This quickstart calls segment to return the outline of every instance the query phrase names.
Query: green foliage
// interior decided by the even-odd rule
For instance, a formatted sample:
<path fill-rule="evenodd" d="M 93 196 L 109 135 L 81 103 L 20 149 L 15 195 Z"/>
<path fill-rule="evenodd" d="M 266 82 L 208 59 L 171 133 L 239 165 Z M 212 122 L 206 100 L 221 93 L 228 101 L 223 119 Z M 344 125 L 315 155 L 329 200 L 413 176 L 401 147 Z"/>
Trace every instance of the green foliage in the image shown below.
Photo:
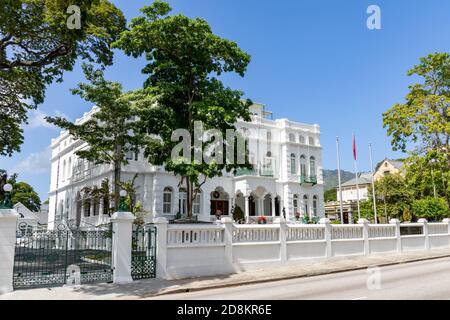
<path fill-rule="evenodd" d="M 233 218 L 235 222 L 240 223 L 244 221 L 245 221 L 245 216 L 243 211 L 239 206 L 235 206 L 233 214 Z"/>
<path fill-rule="evenodd" d="M 341 224 L 340 220 L 335 219 L 337 220 L 333 220 L 329 223 L 334 224 Z"/>
<path fill-rule="evenodd" d="M 26 207 L 32 211 L 37 212 L 40 210 L 41 201 L 38 195 L 34 190 L 28 183 L 24 182 L 18 182 L 13 185 L 12 197 L 11 198 L 14 205 L 19 202 L 26 206 Z"/>
<path fill-rule="evenodd" d="M 424 218 L 428 220 L 426 221 L 433 222 L 442 221 L 443 218 L 447 218 L 450 216 L 450 212 L 447 207 L 445 199 L 441 198 L 433 198 L 429 198 L 421 199 L 413 201 L 412 208 L 414 215 L 418 218 Z"/>
<path fill-rule="evenodd" d="M 373 201 L 366 200 L 364 201 L 360 201 L 360 214 L 361 218 L 366 219 L 370 221 L 374 222 L 374 218 Z"/>
<path fill-rule="evenodd" d="M 334 189 L 330 189 L 324 192 L 324 201 L 326 202 L 333 201 L 337 201 L 337 193 L 336 189 L 332 188 Z"/>
<path fill-rule="evenodd" d="M 398 103 L 389 110 L 383 114 L 383 125 L 387 130 L 388 135 L 392 138 L 391 143 L 394 150 L 399 150 L 406 151 L 408 143 L 411 142 L 418 145 L 419 149 L 427 151 L 433 150 L 445 153 L 448 168 L 450 169 L 450 57 L 448 53 L 434 53 L 420 59 L 420 63 L 407 72 L 409 76 L 417 76 L 422 78 L 422 82 L 409 86 L 409 92 L 406 97 L 406 101 L 403 105 Z"/>
<path fill-rule="evenodd" d="M 202 121 L 204 130 L 213 129 L 219 130 L 225 138 L 226 129 L 235 129 L 235 124 L 238 118 L 249 121 L 250 117 L 249 108 L 251 101 L 242 102 L 243 93 L 224 86 L 218 77 L 224 73 L 234 72 L 243 77 L 251 58 L 233 42 L 215 35 L 206 21 L 198 18 L 192 19 L 180 14 L 169 15 L 171 8 L 167 3 L 156 1 L 151 5 L 141 9 L 143 15 L 132 20 L 128 30 L 124 31 L 113 47 L 122 49 L 126 54 L 135 57 L 145 56 L 147 63 L 142 72 L 149 75 L 144 85 L 146 90 L 156 97 L 157 103 L 147 104 L 140 104 L 141 132 L 157 135 L 162 139 L 148 139 L 145 148 L 145 154 L 151 164 L 164 165 L 166 170 L 181 177 L 181 184 L 186 184 L 188 217 L 192 217 L 192 205 L 198 190 L 208 178 L 222 175 L 224 170 L 229 172 L 241 167 L 249 167 L 251 165 L 223 164 L 213 161 L 209 163 L 194 161 L 173 161 L 170 155 L 177 142 L 171 140 L 174 129 L 186 129 L 193 138 L 194 122 Z M 203 144 L 203 151 L 212 146 L 213 140 Z M 194 160 L 194 150 L 193 145 L 190 151 Z"/>
<path fill-rule="evenodd" d="M 0 3 L 0 138 L 0 155 L 9 155 L 20 150 L 20 146 L 23 141 L 23 132 L 19 124 L 27 121 L 27 111 L 35 108 L 44 101 L 46 86 L 55 81 L 61 81 L 64 71 L 71 71 L 78 58 L 104 65 L 112 64 L 113 53 L 110 49 L 110 43 L 116 40 L 120 32 L 124 30 L 126 21 L 121 11 L 107 0 L 79 0 L 75 2 L 81 11 L 81 29 L 68 29 L 66 23 L 69 16 L 66 12 L 68 7 L 74 3 L 68 0 L 8 0 Z"/>
<path fill-rule="evenodd" d="M 88 65 L 83 65 L 84 72 L 89 84 L 82 83 L 78 85 L 78 88 L 72 90 L 72 93 L 80 96 L 87 101 L 94 103 L 98 108 L 96 112 L 92 115 L 92 118 L 80 124 L 73 123 L 64 118 L 58 117 L 46 117 L 47 121 L 69 131 L 72 136 L 76 139 L 80 139 L 88 144 L 90 148 L 77 151 L 75 155 L 93 162 L 96 164 L 112 164 L 114 168 L 114 205 L 117 210 L 119 195 L 119 189 L 121 166 L 128 163 L 125 155 L 129 152 L 137 152 L 143 140 L 143 134 L 136 133 L 136 120 L 133 120 L 137 114 L 136 110 L 133 106 L 133 101 L 137 97 L 131 93 L 122 93 L 122 84 L 105 80 L 103 70 L 94 70 L 92 66 Z"/>

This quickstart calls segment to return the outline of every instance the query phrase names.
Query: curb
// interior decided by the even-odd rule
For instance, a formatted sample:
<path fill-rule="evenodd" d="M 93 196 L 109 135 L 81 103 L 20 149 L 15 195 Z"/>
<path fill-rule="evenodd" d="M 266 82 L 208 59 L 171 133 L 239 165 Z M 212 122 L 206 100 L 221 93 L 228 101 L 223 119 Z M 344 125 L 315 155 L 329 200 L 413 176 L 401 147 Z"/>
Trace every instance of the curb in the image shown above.
<path fill-rule="evenodd" d="M 446 254 L 437 256 L 413 258 L 409 260 L 388 262 L 379 264 L 368 264 L 364 266 L 352 267 L 346 267 L 329 271 L 322 271 L 305 274 L 282 276 L 269 278 L 235 282 L 222 284 L 214 284 L 202 287 L 189 287 L 170 289 L 160 292 L 152 292 L 140 295 L 139 296 L 140 299 L 165 295 L 199 291 L 232 287 L 236 287 L 246 285 L 256 284 L 279 281 L 304 278 L 330 274 L 342 273 L 344 272 L 362 270 L 371 267 L 383 267 L 430 260 L 432 260 L 450 257 L 450 254 Z"/>

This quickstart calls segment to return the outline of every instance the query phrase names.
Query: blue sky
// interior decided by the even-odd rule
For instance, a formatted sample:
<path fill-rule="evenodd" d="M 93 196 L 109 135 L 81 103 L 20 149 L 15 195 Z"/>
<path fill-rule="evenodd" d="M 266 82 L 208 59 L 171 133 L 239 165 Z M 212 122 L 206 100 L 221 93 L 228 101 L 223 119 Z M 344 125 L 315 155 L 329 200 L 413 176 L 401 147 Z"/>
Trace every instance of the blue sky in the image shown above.
<path fill-rule="evenodd" d="M 341 0 L 292 0 L 288 1 L 234 0 L 170 0 L 175 12 L 181 12 L 191 17 L 201 17 L 207 20 L 218 35 L 235 41 L 253 57 L 245 78 L 227 74 L 222 79 L 227 85 L 245 92 L 246 96 L 257 102 L 264 103 L 276 118 L 288 118 L 296 121 L 321 124 L 321 141 L 323 148 L 323 168 L 336 169 L 335 137 L 340 135 L 342 169 L 353 170 L 352 153 L 352 132 L 356 132 L 358 152 L 358 166 L 361 171 L 369 170 L 368 143 L 372 142 L 375 162 L 387 157 L 400 157 L 404 155 L 391 151 L 390 142 L 382 125 L 381 114 L 397 102 L 402 102 L 410 84 L 416 79 L 406 76 L 406 71 L 418 62 L 418 58 L 433 52 L 449 52 L 450 2 L 445 0 L 420 1 L 416 0 Z M 22 151 L 11 158 L 0 158 L 0 168 L 18 172 L 20 179 L 29 182 L 45 201 L 49 187 L 49 146 L 51 139 L 58 135 L 59 130 L 48 125 L 42 118 L 46 115 L 64 115 L 73 120 L 89 110 L 91 105 L 70 94 L 69 89 L 84 80 L 78 63 L 73 72 L 65 73 L 63 84 L 53 84 L 48 88 L 44 104 L 36 111 L 30 113 L 30 124 L 25 127 L 25 142 L 22 147 Z M 109 79 L 122 82 L 126 90 L 141 87 L 144 79 L 140 71 L 145 63 L 117 52 L 113 66 L 108 69 L 107 75 Z M 148 0 L 112 0 L 123 10 L 128 20 L 138 14 L 139 8 L 152 2 Z M 367 8 L 371 3 L 381 7 L 382 30 L 368 30 L 366 26 Z"/>

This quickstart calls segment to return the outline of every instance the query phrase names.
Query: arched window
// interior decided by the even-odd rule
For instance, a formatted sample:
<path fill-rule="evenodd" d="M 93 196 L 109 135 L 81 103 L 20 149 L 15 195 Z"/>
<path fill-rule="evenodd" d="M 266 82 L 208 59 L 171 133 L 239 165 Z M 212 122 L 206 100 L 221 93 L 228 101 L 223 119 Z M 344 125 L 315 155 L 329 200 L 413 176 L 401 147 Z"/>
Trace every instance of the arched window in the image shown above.
<path fill-rule="evenodd" d="M 313 215 L 316 216 L 317 216 L 317 202 L 318 198 L 317 195 L 314 195 L 313 198 L 313 205 L 312 203 L 313 209 Z"/>
<path fill-rule="evenodd" d="M 269 144 L 272 140 L 272 136 L 271 131 L 267 131 L 267 141 Z"/>
<path fill-rule="evenodd" d="M 163 214 L 171 214 L 172 212 L 172 189 L 169 187 L 165 187 L 163 193 Z"/>
<path fill-rule="evenodd" d="M 303 210 L 305 215 L 308 215 L 309 213 L 308 201 L 308 197 L 309 196 L 305 195 L 303 197 Z"/>
<path fill-rule="evenodd" d="M 64 160 L 63 163 L 62 174 L 61 172 L 62 177 L 62 181 L 66 180 L 65 179 L 66 169 L 66 160 Z"/>
<path fill-rule="evenodd" d="M 69 218 L 69 214 L 70 208 L 69 199 L 66 199 L 65 206 L 65 212 L 63 217 L 66 222 Z"/>
<path fill-rule="evenodd" d="M 200 214 L 201 202 L 201 191 L 199 190 L 195 198 L 194 197 L 193 206 L 193 214 Z"/>
<path fill-rule="evenodd" d="M 72 174 L 72 161 L 70 156 L 68 162 L 67 174 L 67 178 L 71 178 Z"/>
<path fill-rule="evenodd" d="M 312 177 L 316 177 L 315 159 L 312 155 L 310 158 L 310 176 Z"/>
<path fill-rule="evenodd" d="M 295 154 L 292 153 L 290 157 L 290 168 L 291 174 L 295 174 L 296 172 L 296 163 Z"/>
<path fill-rule="evenodd" d="M 182 188 L 180 188 L 179 191 L 179 211 L 181 215 L 186 215 L 187 213 L 187 196 L 186 189 Z"/>
<path fill-rule="evenodd" d="M 315 143 L 315 141 L 313 137 L 309 137 L 308 140 L 309 145 L 314 145 Z"/>
<path fill-rule="evenodd" d="M 298 211 L 298 197 L 299 196 L 295 195 L 293 197 L 293 208 L 294 216 Z"/>
<path fill-rule="evenodd" d="M 64 214 L 64 200 L 60 200 L 59 211 L 57 215 L 57 219 L 55 220 L 61 220 Z"/>
<path fill-rule="evenodd" d="M 295 142 L 295 135 L 292 133 L 290 133 L 289 136 L 289 141 L 291 142 Z"/>
<path fill-rule="evenodd" d="M 299 143 L 301 144 L 305 144 L 305 140 L 304 136 L 300 135 L 299 138 Z"/>
<path fill-rule="evenodd" d="M 306 159 L 305 155 L 301 155 L 300 158 L 300 175 L 304 177 L 306 177 L 307 173 L 306 168 Z"/>

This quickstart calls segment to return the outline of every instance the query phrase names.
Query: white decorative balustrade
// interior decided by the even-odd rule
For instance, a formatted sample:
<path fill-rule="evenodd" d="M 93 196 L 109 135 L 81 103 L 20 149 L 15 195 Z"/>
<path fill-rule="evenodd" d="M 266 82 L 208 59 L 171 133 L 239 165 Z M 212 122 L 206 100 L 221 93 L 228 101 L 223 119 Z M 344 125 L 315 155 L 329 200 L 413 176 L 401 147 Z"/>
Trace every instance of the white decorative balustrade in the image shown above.
<path fill-rule="evenodd" d="M 314 240 L 325 240 L 325 227 L 321 225 L 314 226 L 306 225 L 288 225 L 287 236 L 287 241 L 291 241 Z"/>
<path fill-rule="evenodd" d="M 378 224 L 376 225 L 369 225 L 369 238 L 383 238 L 394 237 L 396 236 L 395 231 L 395 225 L 389 224 Z"/>
<path fill-rule="evenodd" d="M 236 243 L 249 242 L 265 242 L 280 241 L 280 231 L 279 226 L 275 225 L 235 225 L 233 231 L 233 236 L 232 240 Z"/>
<path fill-rule="evenodd" d="M 210 245 L 219 244 L 224 244 L 224 228 L 221 226 L 217 226 L 213 225 L 209 226 L 177 225 L 172 225 L 167 231 L 167 245 L 204 245 L 206 244 Z"/>
<path fill-rule="evenodd" d="M 363 226 L 361 225 L 331 225 L 331 240 L 357 239 L 361 239 L 363 236 Z"/>
<path fill-rule="evenodd" d="M 428 233 L 429 235 L 444 234 L 448 234 L 448 224 L 446 223 L 429 223 L 428 226 Z"/>

